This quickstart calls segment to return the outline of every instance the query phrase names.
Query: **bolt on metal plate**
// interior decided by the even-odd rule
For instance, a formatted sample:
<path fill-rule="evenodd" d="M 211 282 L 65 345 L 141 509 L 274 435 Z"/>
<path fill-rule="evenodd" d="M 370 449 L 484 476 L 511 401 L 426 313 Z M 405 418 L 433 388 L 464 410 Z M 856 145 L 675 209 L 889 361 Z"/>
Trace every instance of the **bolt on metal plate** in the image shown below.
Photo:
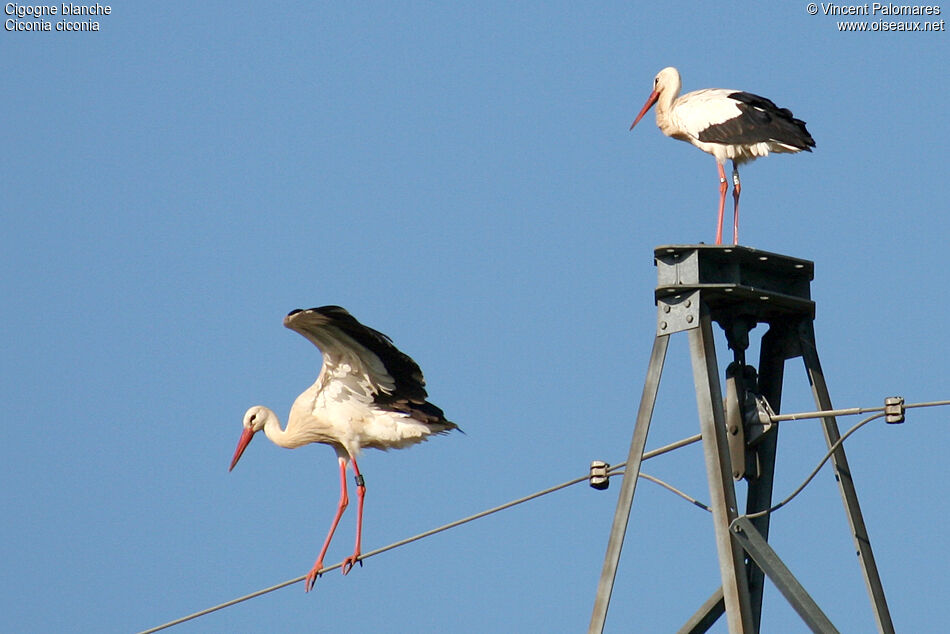
<path fill-rule="evenodd" d="M 669 296 L 657 300 L 658 315 L 657 322 L 657 335 L 661 335 L 684 331 L 698 327 L 700 314 L 700 290 L 695 290 L 691 292 Z"/>

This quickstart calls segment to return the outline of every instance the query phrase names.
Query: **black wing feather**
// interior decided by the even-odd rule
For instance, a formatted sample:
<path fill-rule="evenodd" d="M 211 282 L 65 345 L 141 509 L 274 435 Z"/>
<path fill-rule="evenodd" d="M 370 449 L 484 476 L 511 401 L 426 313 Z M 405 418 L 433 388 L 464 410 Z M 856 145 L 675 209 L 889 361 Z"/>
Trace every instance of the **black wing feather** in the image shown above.
<path fill-rule="evenodd" d="M 815 142 L 806 128 L 805 122 L 794 117 L 790 110 L 779 107 L 769 99 L 747 92 L 734 92 L 727 96 L 736 101 L 741 114 L 724 122 L 709 127 L 700 132 L 698 136 L 700 141 L 727 144 L 747 144 L 765 142 L 776 142 L 791 146 L 801 150 L 809 151 L 815 146 Z"/>
<path fill-rule="evenodd" d="M 395 386 L 391 393 L 377 392 L 374 396 L 374 403 L 381 408 L 405 413 L 425 423 L 445 426 L 449 429 L 458 427 L 455 424 L 445 419 L 443 411 L 438 407 L 428 402 L 424 376 L 419 366 L 413 359 L 396 348 L 389 336 L 361 323 L 342 307 L 330 305 L 311 309 L 300 309 L 290 312 L 285 320 L 285 326 L 296 330 L 293 317 L 301 313 L 317 314 L 321 317 L 321 325 L 333 325 L 359 344 L 378 356 L 389 374 L 394 379 Z"/>

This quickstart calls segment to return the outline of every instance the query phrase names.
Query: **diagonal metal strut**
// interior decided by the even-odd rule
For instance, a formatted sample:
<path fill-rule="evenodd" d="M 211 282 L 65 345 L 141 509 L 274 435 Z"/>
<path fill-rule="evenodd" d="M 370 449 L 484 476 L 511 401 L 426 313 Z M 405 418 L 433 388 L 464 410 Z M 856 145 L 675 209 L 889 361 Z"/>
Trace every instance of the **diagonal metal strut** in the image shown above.
<path fill-rule="evenodd" d="M 603 630 L 637 482 L 641 463 L 667 351 L 669 339 L 669 335 L 658 335 L 655 339 L 639 409 L 613 521 L 588 632 L 590 634 L 600 634 Z"/>
<path fill-rule="evenodd" d="M 838 631 L 831 622 L 766 541 L 758 532 L 748 518 L 742 517 L 735 520 L 731 526 L 732 532 L 757 564 L 768 576 L 812 631 L 821 634 L 838 634 Z"/>

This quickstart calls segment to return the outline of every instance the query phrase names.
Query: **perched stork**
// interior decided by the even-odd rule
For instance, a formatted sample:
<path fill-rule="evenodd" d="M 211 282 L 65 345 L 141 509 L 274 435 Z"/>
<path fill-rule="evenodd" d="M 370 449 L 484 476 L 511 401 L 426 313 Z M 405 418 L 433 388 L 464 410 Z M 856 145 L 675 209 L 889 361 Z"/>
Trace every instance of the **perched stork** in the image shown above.
<path fill-rule="evenodd" d="M 716 244 L 721 244 L 725 198 L 728 188 L 724 167 L 726 160 L 733 161 L 734 244 L 738 244 L 738 224 L 740 185 L 738 165 L 772 153 L 796 153 L 803 150 L 810 152 L 815 143 L 802 121 L 793 117 L 792 111 L 778 106 L 768 99 L 748 92 L 724 89 L 707 89 L 690 92 L 678 98 L 681 87 L 680 74 L 675 67 L 666 67 L 655 76 L 652 93 L 629 129 L 634 127 L 651 107 L 656 104 L 656 124 L 665 135 L 688 142 L 714 156 L 717 162 L 720 182 Z"/>
<path fill-rule="evenodd" d="M 229 469 L 233 469 L 255 434 L 262 430 L 270 440 L 281 447 L 294 448 L 311 443 L 323 443 L 332 446 L 338 457 L 341 493 L 333 521 L 316 561 L 306 580 L 306 592 L 312 588 L 323 567 L 324 558 L 337 526 L 348 502 L 345 474 L 347 463 L 351 461 L 356 480 L 358 501 L 355 551 L 343 563 L 342 570 L 344 575 L 360 560 L 362 519 L 365 488 L 356 460 L 362 448 L 389 449 L 406 447 L 426 440 L 429 436 L 457 429 L 457 425 L 447 420 L 440 408 L 428 402 L 423 374 L 416 362 L 395 347 L 388 336 L 362 324 L 340 306 L 326 306 L 307 310 L 294 310 L 284 318 L 284 325 L 305 337 L 319 348 L 323 357 L 323 364 L 316 382 L 299 396 L 292 405 L 286 428 L 281 429 L 279 419 L 272 410 L 262 406 L 251 407 L 245 414 L 242 433 Z"/>

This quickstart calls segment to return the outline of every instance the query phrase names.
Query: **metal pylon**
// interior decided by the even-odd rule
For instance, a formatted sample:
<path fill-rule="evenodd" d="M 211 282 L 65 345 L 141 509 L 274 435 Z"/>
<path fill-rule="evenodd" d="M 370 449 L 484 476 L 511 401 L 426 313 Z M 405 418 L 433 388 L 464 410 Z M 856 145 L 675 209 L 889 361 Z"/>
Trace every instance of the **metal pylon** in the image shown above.
<path fill-rule="evenodd" d="M 838 631 L 767 543 L 770 514 L 752 518 L 739 516 L 733 478 L 748 479 L 745 516 L 770 508 L 779 424 L 768 422 L 769 414 L 780 410 L 785 361 L 801 356 L 819 410 L 833 409 L 819 361 L 814 330 L 815 305 L 809 296 L 814 267 L 812 262 L 738 246 L 684 245 L 657 247 L 654 254 L 659 277 L 655 295 L 658 311 L 657 329 L 588 633 L 602 633 L 629 517 L 670 336 L 681 331 L 688 335 L 722 585 L 681 628 L 681 634 L 705 632 L 725 612 L 730 633 L 759 633 L 764 582 L 767 575 L 811 629 L 817 632 Z M 890 634 L 894 631 L 843 445 L 836 449 L 831 459 L 880 633 Z M 726 373 L 726 398 L 724 403 L 713 335 L 714 321 L 724 330 L 734 358 Z M 749 331 L 760 323 L 769 326 L 761 340 L 758 370 L 745 362 Z M 841 437 L 834 416 L 821 419 L 829 448 Z"/>

